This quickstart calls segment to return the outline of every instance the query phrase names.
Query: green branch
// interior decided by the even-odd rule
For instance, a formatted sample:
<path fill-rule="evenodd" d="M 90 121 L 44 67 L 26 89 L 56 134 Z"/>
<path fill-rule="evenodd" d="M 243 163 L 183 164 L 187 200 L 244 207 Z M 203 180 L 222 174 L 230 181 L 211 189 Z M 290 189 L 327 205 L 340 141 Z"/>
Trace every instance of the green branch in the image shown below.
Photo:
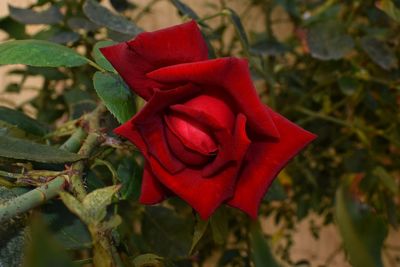
<path fill-rule="evenodd" d="M 88 159 L 93 149 L 97 147 L 100 143 L 99 126 L 99 122 L 101 114 L 105 111 L 104 105 L 99 105 L 96 109 L 85 118 L 84 123 L 88 124 L 83 126 L 88 128 L 89 133 L 87 136 L 78 152 L 78 154 L 83 156 Z M 81 201 L 83 200 L 87 193 L 82 179 L 82 174 L 84 170 L 85 166 L 84 162 L 83 160 L 76 162 L 72 165 L 72 172 L 73 174 L 70 178 L 70 188 L 73 194 Z"/>
<path fill-rule="evenodd" d="M 58 195 L 59 192 L 63 190 L 63 189 L 66 184 L 66 175 L 62 175 L 57 177 L 48 183 L 41 186 L 22 195 L 15 198 L 11 199 L 4 203 L 0 205 L 0 223 L 13 217 L 17 215 L 25 212 L 37 206 Z"/>

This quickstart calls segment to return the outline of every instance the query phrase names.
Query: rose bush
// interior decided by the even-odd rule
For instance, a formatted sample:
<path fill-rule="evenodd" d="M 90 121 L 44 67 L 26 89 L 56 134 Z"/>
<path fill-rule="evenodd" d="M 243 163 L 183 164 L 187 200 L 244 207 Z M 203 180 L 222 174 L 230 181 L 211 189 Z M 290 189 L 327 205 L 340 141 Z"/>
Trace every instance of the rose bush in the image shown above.
<path fill-rule="evenodd" d="M 140 149 L 146 160 L 141 191 L 140 202 L 144 204 L 155 204 L 172 195 L 179 196 L 195 209 L 203 219 L 207 219 L 220 204 L 226 203 L 243 211 L 253 217 L 257 216 L 259 204 L 274 178 L 290 159 L 315 138 L 315 135 L 299 127 L 261 103 L 253 86 L 246 60 L 231 57 L 209 60 L 207 46 L 196 23 L 192 21 L 187 23 L 153 32 L 145 32 L 138 35 L 134 40 L 103 48 L 101 51 L 133 91 L 148 101 L 144 108 L 130 120 L 116 129 L 115 133 L 128 139 Z"/>

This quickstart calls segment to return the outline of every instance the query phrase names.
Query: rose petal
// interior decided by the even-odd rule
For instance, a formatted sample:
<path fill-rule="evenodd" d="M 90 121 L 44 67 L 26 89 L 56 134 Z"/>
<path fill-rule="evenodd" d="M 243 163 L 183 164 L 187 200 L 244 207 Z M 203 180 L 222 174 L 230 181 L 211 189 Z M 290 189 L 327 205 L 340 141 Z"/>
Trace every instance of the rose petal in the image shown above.
<path fill-rule="evenodd" d="M 212 162 L 205 167 L 202 173 L 204 177 L 212 176 L 219 171 L 230 162 L 239 160 L 245 152 L 250 142 L 247 136 L 246 129 L 246 118 L 243 114 L 239 114 L 236 119 L 235 128 L 233 135 L 227 128 L 221 126 L 214 118 L 203 111 L 194 109 L 188 106 L 180 104 L 176 104 L 169 108 L 179 114 L 182 114 L 188 118 L 195 120 L 203 125 L 208 129 L 213 132 L 218 144 L 218 152 L 216 157 L 213 162 Z M 200 153 L 202 153 L 191 141 L 185 138 L 180 138 L 182 143 Z"/>
<path fill-rule="evenodd" d="M 167 190 L 157 181 L 155 176 L 152 173 L 150 168 L 146 162 L 143 173 L 141 193 L 139 201 L 144 204 L 154 204 L 160 202 L 167 197 Z M 132 122 L 133 118 L 114 130 L 115 133 L 126 138 L 134 144 L 135 144 L 138 149 L 140 149 L 147 162 L 150 157 L 148 153 L 147 148 L 145 143 L 140 135 L 138 130 Z"/>
<path fill-rule="evenodd" d="M 203 111 L 197 110 L 182 104 L 174 104 L 176 105 L 171 105 L 169 109 L 173 112 L 175 117 L 181 116 L 187 120 L 191 120 L 203 127 L 200 128 L 206 129 L 210 132 L 220 131 L 218 130 L 224 129 L 214 118 L 207 114 Z M 175 135 L 179 137 L 180 141 L 187 147 L 201 154 L 208 155 L 211 153 L 216 152 L 217 148 L 215 145 L 214 141 L 208 141 L 208 145 L 202 146 L 198 139 L 190 138 L 190 135 L 185 133 L 181 131 L 177 131 L 179 128 L 179 126 L 173 124 L 174 120 L 171 120 L 170 116 L 165 116 L 165 120 L 169 128 Z M 207 132 L 203 134 L 208 134 Z"/>
<path fill-rule="evenodd" d="M 148 163 L 145 163 L 143 174 L 141 189 L 141 193 L 140 195 L 139 202 L 143 204 L 156 204 L 164 200 L 167 196 L 165 188 L 162 185 L 153 174 L 150 167 L 149 167 Z"/>
<path fill-rule="evenodd" d="M 257 217 L 259 205 L 264 195 L 275 177 L 288 162 L 292 158 L 304 148 L 308 144 L 316 138 L 315 135 L 303 129 L 298 126 L 272 110 L 268 110 L 277 128 L 280 133 L 280 137 L 279 141 L 271 142 L 256 142 L 251 144 L 248 150 L 245 162 L 243 163 L 244 167 L 237 184 L 233 198 L 228 201 L 229 205 L 240 209 L 248 214 L 253 218 Z"/>
<path fill-rule="evenodd" d="M 207 114 L 214 118 L 219 124 L 231 131 L 234 125 L 235 120 L 235 116 L 233 111 L 233 107 L 229 105 L 230 103 L 229 99 L 223 97 L 223 96 L 206 95 L 202 94 L 182 104 L 193 109 L 197 110 L 202 111 Z M 217 91 L 217 89 L 214 90 Z"/>
<path fill-rule="evenodd" d="M 134 122 L 137 124 L 144 123 L 151 117 L 156 115 L 160 115 L 162 110 L 163 114 L 167 112 L 166 108 L 172 105 L 183 102 L 189 98 L 193 97 L 202 90 L 200 88 L 189 83 L 179 87 L 169 90 L 165 91 L 155 90 L 154 94 L 147 104 L 144 107 L 141 111 L 134 116 Z"/>
<path fill-rule="evenodd" d="M 179 139 L 179 137 L 174 134 L 168 127 L 165 128 L 166 138 L 167 140 L 170 148 L 173 154 L 181 161 L 190 166 L 198 166 L 203 165 L 208 161 L 212 159 L 214 157 L 211 155 L 205 155 L 192 150 L 183 144 Z"/>
<path fill-rule="evenodd" d="M 167 144 L 164 129 L 166 126 L 161 118 L 156 115 L 148 120 L 144 124 L 144 122 L 137 126 L 142 137 L 147 146 L 147 150 L 149 154 L 157 159 L 163 166 L 166 169 L 171 173 L 174 174 L 181 171 L 185 168 L 185 165 L 172 154 Z"/>
<path fill-rule="evenodd" d="M 200 153 L 200 154 L 207 155 L 215 153 L 218 149 L 217 145 L 210 134 L 208 130 L 200 123 L 194 118 L 183 115 L 175 112 L 171 112 L 171 113 L 165 116 L 165 121 L 169 129 L 185 144 L 191 149 Z"/>
<path fill-rule="evenodd" d="M 243 114 L 239 114 L 236 120 L 235 127 L 233 135 L 227 135 L 226 132 L 222 131 L 216 133 L 220 143 L 220 147 L 219 152 L 216 157 L 214 161 L 209 164 L 203 169 L 202 173 L 204 177 L 208 177 L 214 175 L 221 170 L 224 166 L 233 161 L 240 162 L 244 156 L 251 142 L 247 137 L 246 128 L 246 118 Z"/>
<path fill-rule="evenodd" d="M 201 85 L 204 90 L 224 90 L 233 100 L 237 106 L 239 111 L 245 115 L 250 126 L 249 129 L 261 135 L 268 136 L 274 138 L 279 138 L 279 133 L 275 126 L 273 121 L 258 97 L 250 76 L 247 61 L 235 58 L 220 58 L 222 59 L 209 60 L 198 62 L 174 65 L 155 70 L 147 74 L 148 77 L 158 82 L 169 83 L 175 83 L 190 82 Z"/>
<path fill-rule="evenodd" d="M 215 175 L 205 178 L 202 175 L 202 169 L 188 167 L 177 173 L 173 174 L 166 169 L 157 159 L 151 156 L 147 156 L 152 172 L 159 181 L 172 192 L 188 202 L 200 215 L 203 219 L 207 219 L 220 204 L 232 196 L 236 182 L 236 178 L 244 155 L 244 153 L 239 153 L 242 158 L 238 158 L 236 163 L 229 164 Z M 245 138 L 245 119 L 242 115 L 237 118 L 238 123 L 236 127 L 241 134 L 237 137 L 244 137 L 238 139 L 240 144 L 247 144 L 247 138 Z M 137 142 L 137 133 L 133 139 Z"/>
<path fill-rule="evenodd" d="M 188 84 L 172 90 L 164 91 L 156 91 L 145 107 L 130 120 L 113 131 L 116 133 L 128 139 L 132 142 L 143 152 L 153 156 L 169 171 L 172 173 L 180 172 L 185 166 L 177 159 L 171 153 L 165 138 L 164 128 L 166 127 L 163 122 L 161 112 L 167 107 L 180 101 L 184 102 L 186 98 L 190 97 L 197 93 L 200 89 L 190 84 Z"/>
<path fill-rule="evenodd" d="M 186 168 L 180 173 L 173 175 L 171 174 L 162 167 L 157 160 L 151 160 L 150 162 L 153 172 L 165 187 L 184 200 L 197 211 L 202 219 L 205 220 L 211 215 L 218 206 L 233 195 L 239 165 L 232 164 L 213 177 L 207 178 L 203 178 L 200 170 L 193 168 Z"/>
<path fill-rule="evenodd" d="M 106 58 L 113 66 L 122 77 L 132 90 L 142 97 L 147 100 L 153 95 L 153 88 L 163 88 L 163 85 L 147 78 L 145 74 L 161 67 L 183 63 L 194 62 L 208 59 L 208 51 L 207 46 L 195 21 L 190 22 L 152 32 L 145 32 L 138 35 L 134 40 L 107 47 L 101 48 L 100 50 Z"/>
<path fill-rule="evenodd" d="M 148 152 L 147 149 L 146 145 L 141 136 L 137 128 L 133 123 L 136 117 L 132 117 L 131 119 L 113 130 L 114 133 L 127 139 L 131 142 L 146 156 Z"/>

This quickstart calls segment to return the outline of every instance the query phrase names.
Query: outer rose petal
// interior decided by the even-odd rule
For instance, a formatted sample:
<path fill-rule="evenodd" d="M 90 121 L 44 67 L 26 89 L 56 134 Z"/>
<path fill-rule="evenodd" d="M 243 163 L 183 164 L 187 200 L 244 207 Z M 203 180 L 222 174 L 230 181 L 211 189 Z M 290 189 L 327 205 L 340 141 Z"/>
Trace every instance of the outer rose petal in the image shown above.
<path fill-rule="evenodd" d="M 148 165 L 149 164 L 145 164 L 142 183 L 141 193 L 139 201 L 143 204 L 154 204 L 160 202 L 165 199 L 167 195 L 167 191 L 162 185 L 155 177 L 152 173 Z M 148 153 L 146 145 L 140 135 L 138 130 L 132 122 L 133 118 L 132 119 L 114 130 L 115 133 L 122 136 L 126 138 L 138 147 L 143 154 L 147 161 L 150 156 Z"/>
<path fill-rule="evenodd" d="M 139 132 L 147 146 L 147 150 L 150 155 L 158 160 L 169 172 L 174 174 L 184 169 L 185 165 L 172 154 L 168 146 L 166 137 L 164 129 L 166 126 L 160 117 L 154 116 L 156 117 L 151 118 L 145 123 L 138 125 Z"/>
<path fill-rule="evenodd" d="M 246 160 L 243 164 L 244 167 L 239 178 L 233 198 L 227 202 L 229 205 L 237 208 L 247 213 L 253 218 L 257 217 L 259 205 L 265 193 L 275 177 L 279 172 L 288 162 L 292 158 L 309 143 L 315 139 L 315 135 L 301 128 L 277 113 L 268 110 L 280 133 L 280 139 L 275 142 L 256 142 L 251 144 L 246 156 Z"/>
<path fill-rule="evenodd" d="M 205 94 L 207 94 L 207 86 L 213 90 L 222 89 L 224 93 L 230 95 L 234 102 L 238 106 L 238 111 L 242 113 L 247 117 L 250 129 L 256 133 L 266 136 L 275 138 L 279 138 L 279 133 L 275 126 L 273 121 L 259 98 L 253 85 L 248 67 L 247 61 L 236 58 L 220 58 L 222 59 L 209 60 L 198 62 L 177 65 L 161 68 L 147 74 L 148 77 L 158 82 L 167 83 L 179 83 L 190 82 L 202 85 L 201 87 L 205 89 Z"/>
<path fill-rule="evenodd" d="M 162 201 L 167 197 L 165 189 L 153 174 L 148 164 L 146 163 L 144 167 L 142 182 L 141 190 L 141 194 L 139 200 L 140 203 L 145 204 L 154 204 L 158 203 Z"/>
<path fill-rule="evenodd" d="M 208 51 L 207 46 L 195 21 L 190 22 L 152 32 L 145 32 L 138 35 L 134 40 L 107 47 L 101 48 L 100 50 L 106 58 L 114 67 L 131 89 L 146 100 L 150 99 L 153 93 L 153 88 L 163 88 L 163 85 L 146 77 L 146 73 L 162 67 L 183 63 L 194 62 L 208 59 Z"/>
<path fill-rule="evenodd" d="M 236 162 L 232 162 L 211 177 L 203 178 L 202 170 L 194 168 L 186 168 L 182 171 L 176 174 L 171 174 L 162 167 L 157 160 L 150 158 L 150 164 L 154 173 L 162 184 L 184 200 L 197 211 L 202 219 L 207 219 L 221 203 L 233 196 L 238 174 L 241 164 L 243 158 L 250 142 L 247 137 L 245 129 L 246 118 L 240 114 L 237 118 L 235 130 L 235 143 L 233 144 L 236 148 Z"/>

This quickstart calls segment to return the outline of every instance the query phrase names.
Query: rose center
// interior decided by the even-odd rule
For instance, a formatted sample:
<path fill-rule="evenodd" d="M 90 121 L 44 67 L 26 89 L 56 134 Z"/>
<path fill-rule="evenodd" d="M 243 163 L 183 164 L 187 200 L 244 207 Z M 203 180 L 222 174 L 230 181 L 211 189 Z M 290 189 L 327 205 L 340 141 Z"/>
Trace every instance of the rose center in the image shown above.
<path fill-rule="evenodd" d="M 180 140 L 186 147 L 199 153 L 205 155 L 210 155 L 215 154 L 218 149 L 217 145 L 206 129 L 201 125 L 197 122 L 190 119 L 184 116 L 184 115 L 172 113 L 166 117 L 167 123 L 169 128 Z"/>
<path fill-rule="evenodd" d="M 213 136 L 211 127 L 206 121 L 197 120 L 199 115 L 205 113 L 210 119 L 210 123 L 215 124 L 230 131 L 233 127 L 234 121 L 234 114 L 229 105 L 225 101 L 215 96 L 205 95 L 201 95 L 181 104 L 188 108 L 188 113 L 191 109 L 193 113 L 190 115 L 183 112 L 180 112 L 171 107 L 170 112 L 164 117 L 167 125 L 166 135 L 171 151 L 183 162 L 193 165 L 201 165 L 212 159 L 218 152 L 218 145 Z M 200 112 L 197 116 L 195 112 Z"/>

